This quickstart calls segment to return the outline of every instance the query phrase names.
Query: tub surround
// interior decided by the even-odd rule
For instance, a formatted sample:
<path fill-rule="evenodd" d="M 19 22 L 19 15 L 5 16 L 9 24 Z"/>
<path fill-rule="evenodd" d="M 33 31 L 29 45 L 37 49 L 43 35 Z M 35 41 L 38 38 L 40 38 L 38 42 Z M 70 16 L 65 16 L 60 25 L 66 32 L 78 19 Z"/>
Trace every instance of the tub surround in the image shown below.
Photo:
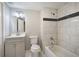
<path fill-rule="evenodd" d="M 58 18 L 60 18 L 60 17 L 72 14 L 76 12 L 78 12 L 78 14 L 76 14 L 76 17 L 67 18 L 67 19 L 60 21 L 58 21 L 58 45 L 59 45 L 68 50 L 78 55 L 79 57 L 79 43 L 78 45 L 79 41 L 79 15 L 78 17 L 79 11 L 79 3 L 69 3 L 63 6 L 63 7 L 58 10 Z"/>
<path fill-rule="evenodd" d="M 77 55 L 67 50 L 60 46 L 56 45 L 52 46 L 54 47 L 48 46 L 46 46 L 45 49 L 45 55 L 48 57 L 77 57 Z"/>
<path fill-rule="evenodd" d="M 79 30 L 78 29 L 79 27 L 76 26 L 79 26 L 78 24 L 78 19 L 79 19 L 79 12 L 77 11 L 74 12 L 74 11 L 73 12 L 67 13 L 64 15 L 65 12 L 69 11 L 68 9 L 67 11 L 63 11 L 64 9 L 61 8 L 61 9 L 58 10 L 58 18 L 46 18 L 46 17 L 43 17 L 42 25 L 43 23 L 47 22 L 48 25 L 48 22 L 57 22 L 57 26 L 56 27 L 57 27 L 57 31 L 56 28 L 53 27 L 55 24 L 53 23 L 54 25 L 51 25 L 49 27 L 46 27 L 47 30 L 49 28 L 52 26 L 52 28 L 54 28 L 56 31 L 57 33 L 55 37 L 57 37 L 57 45 L 60 45 L 62 47 L 75 54 L 74 54 L 79 55 L 78 51 L 79 51 L 79 48 L 78 48 L 79 46 L 78 46 L 78 43 L 79 41 L 78 41 L 78 33 L 79 33 Z M 43 32 L 45 32 L 45 34 L 42 34 L 45 35 L 43 37 L 46 36 L 47 37 L 46 35 L 47 35 L 45 30 L 44 30 L 45 28 L 43 28 Z M 54 37 L 55 33 L 52 31 L 54 33 L 54 35 L 51 34 Z M 63 11 L 63 13 L 59 13 L 60 11 L 62 12 Z M 44 27 L 45 25 L 41 26 Z M 68 5 L 67 5 L 68 8 Z M 72 10 L 70 9 L 70 10 Z M 64 14 L 62 15 L 62 14 Z M 62 17 L 62 16 L 64 16 Z M 71 33 L 73 33 L 71 34 Z M 55 38 L 54 38 L 56 40 Z M 71 42 L 71 41 L 73 41 Z M 71 8 L 71 7 L 70 8 Z M 73 8 L 72 8 L 73 9 Z M 74 9 L 75 10 L 75 9 Z M 61 17 L 60 17 L 61 16 Z M 47 25 L 46 26 L 47 26 Z M 48 31 L 47 32 L 48 32 Z M 49 34 L 48 34 L 49 35 Z M 44 38 L 43 38 L 44 39 Z M 47 39 L 46 39 L 47 40 Z M 49 39 L 48 39 L 49 40 Z M 49 41 L 48 41 L 49 42 Z M 73 47 L 74 46 L 74 47 Z"/>

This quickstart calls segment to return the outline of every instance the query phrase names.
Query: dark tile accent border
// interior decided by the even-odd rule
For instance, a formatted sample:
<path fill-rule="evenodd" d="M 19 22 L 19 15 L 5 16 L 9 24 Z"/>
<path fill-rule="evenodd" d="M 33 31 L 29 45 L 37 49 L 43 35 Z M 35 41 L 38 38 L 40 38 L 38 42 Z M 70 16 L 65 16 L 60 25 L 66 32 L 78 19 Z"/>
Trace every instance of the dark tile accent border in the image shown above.
<path fill-rule="evenodd" d="M 69 15 L 67 15 L 58 19 L 58 21 L 63 20 L 74 17 L 79 16 L 79 12 L 75 12 L 77 13 L 73 13 Z"/>
<path fill-rule="evenodd" d="M 43 18 L 44 21 L 57 21 L 57 19 L 49 18 Z"/>
<path fill-rule="evenodd" d="M 43 18 L 44 21 L 59 21 L 63 20 L 74 17 L 79 16 L 79 12 L 76 12 L 71 14 L 58 18 L 59 19 L 47 18 Z"/>

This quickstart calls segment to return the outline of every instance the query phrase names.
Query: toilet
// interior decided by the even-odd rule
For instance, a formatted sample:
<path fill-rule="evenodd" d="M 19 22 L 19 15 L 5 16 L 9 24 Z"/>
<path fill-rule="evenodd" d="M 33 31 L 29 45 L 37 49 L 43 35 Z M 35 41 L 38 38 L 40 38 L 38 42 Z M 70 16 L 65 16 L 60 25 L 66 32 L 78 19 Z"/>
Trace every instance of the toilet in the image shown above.
<path fill-rule="evenodd" d="M 30 37 L 31 47 L 31 56 L 34 57 L 39 57 L 40 53 L 41 50 L 39 45 L 37 44 L 38 42 L 38 36 L 30 36 L 29 39 Z"/>

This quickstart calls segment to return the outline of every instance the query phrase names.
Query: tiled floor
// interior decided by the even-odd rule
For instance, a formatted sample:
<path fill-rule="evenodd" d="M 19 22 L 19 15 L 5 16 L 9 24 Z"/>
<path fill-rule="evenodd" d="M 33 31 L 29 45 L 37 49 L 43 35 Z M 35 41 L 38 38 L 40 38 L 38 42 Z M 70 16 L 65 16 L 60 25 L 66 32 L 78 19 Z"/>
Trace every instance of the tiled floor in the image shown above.
<path fill-rule="evenodd" d="M 31 52 L 30 50 L 26 50 L 25 57 L 32 57 Z M 39 57 L 44 57 L 46 56 L 42 53 L 41 52 Z"/>
<path fill-rule="evenodd" d="M 31 55 L 31 51 L 30 50 L 26 50 L 25 57 L 33 57 Z"/>

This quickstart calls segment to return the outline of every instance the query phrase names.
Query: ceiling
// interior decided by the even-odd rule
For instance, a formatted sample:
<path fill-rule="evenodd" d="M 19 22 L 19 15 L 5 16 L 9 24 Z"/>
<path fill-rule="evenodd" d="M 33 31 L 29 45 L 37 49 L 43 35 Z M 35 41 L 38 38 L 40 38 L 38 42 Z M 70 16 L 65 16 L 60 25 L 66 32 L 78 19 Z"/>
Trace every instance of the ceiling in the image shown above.
<path fill-rule="evenodd" d="M 66 4 L 68 2 L 9 2 L 7 3 L 9 7 L 17 8 L 26 9 L 39 10 L 40 10 L 45 7 L 50 8 L 58 9 L 59 8 Z"/>

